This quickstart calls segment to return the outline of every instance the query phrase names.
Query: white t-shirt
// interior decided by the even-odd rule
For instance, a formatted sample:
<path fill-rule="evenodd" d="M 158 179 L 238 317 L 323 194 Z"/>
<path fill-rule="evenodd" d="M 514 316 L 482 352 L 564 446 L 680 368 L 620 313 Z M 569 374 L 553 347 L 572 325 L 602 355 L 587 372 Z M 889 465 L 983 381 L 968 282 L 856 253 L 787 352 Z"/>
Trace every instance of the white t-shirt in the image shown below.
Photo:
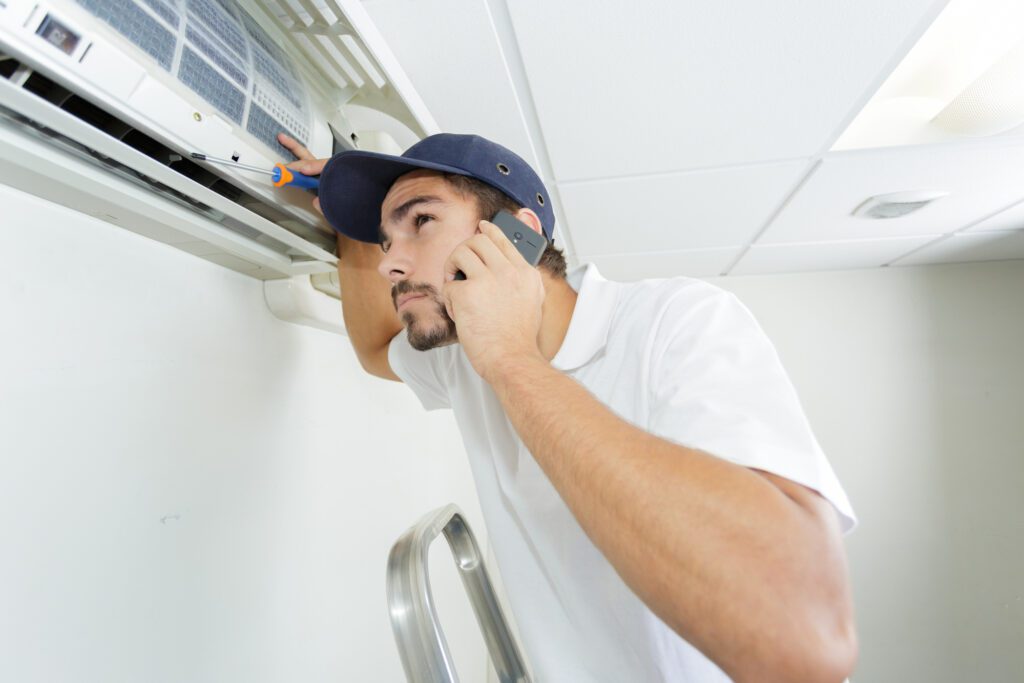
<path fill-rule="evenodd" d="M 662 438 L 747 466 L 771 472 L 819 491 L 835 507 L 844 533 L 856 524 L 852 508 L 810 428 L 793 387 L 774 348 L 748 309 L 731 293 L 703 281 L 687 277 L 626 283 L 604 280 L 591 263 L 570 272 L 568 282 L 579 294 L 568 331 L 552 365 L 577 381 L 624 420 Z M 426 409 L 452 408 L 465 444 L 490 539 L 529 664 L 540 683 L 658 681 L 709 683 L 730 680 L 719 668 L 657 618 L 627 586 L 586 535 L 512 427 L 491 387 L 476 374 L 459 344 L 418 353 L 401 333 L 391 343 L 388 356 L 392 369 L 417 394 Z M 547 408 L 556 413 L 560 407 L 553 402 Z"/>

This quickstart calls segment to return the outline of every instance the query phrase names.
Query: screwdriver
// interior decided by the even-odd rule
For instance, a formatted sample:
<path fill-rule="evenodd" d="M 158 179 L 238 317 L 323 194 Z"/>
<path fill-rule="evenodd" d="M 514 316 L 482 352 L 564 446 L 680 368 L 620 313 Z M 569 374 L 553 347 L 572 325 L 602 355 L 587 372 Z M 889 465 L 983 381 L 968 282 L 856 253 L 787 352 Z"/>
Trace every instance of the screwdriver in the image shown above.
<path fill-rule="evenodd" d="M 305 175 L 287 168 L 284 164 L 279 163 L 271 170 L 239 163 L 233 160 L 218 158 L 199 153 L 191 153 L 192 158 L 198 160 L 229 165 L 244 170 L 270 175 L 274 187 L 294 186 L 309 189 L 319 189 L 319 178 Z"/>

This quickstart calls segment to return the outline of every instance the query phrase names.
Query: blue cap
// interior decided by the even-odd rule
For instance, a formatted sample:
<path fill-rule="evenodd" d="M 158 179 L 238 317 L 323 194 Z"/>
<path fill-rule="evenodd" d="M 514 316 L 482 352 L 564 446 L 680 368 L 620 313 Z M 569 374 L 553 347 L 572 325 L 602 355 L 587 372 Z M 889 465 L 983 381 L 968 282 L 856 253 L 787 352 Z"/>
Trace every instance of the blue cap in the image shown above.
<path fill-rule="evenodd" d="M 422 168 L 472 177 L 500 190 L 524 207 L 532 209 L 540 218 L 544 235 L 550 242 L 555 222 L 550 198 L 541 179 L 523 159 L 508 149 L 479 136 L 442 133 L 430 136 L 412 146 L 400 156 L 355 150 L 342 152 L 331 158 L 321 173 L 319 191 L 320 206 L 327 220 L 334 229 L 351 238 L 365 242 L 378 243 L 382 202 L 394 182 L 402 175 Z"/>

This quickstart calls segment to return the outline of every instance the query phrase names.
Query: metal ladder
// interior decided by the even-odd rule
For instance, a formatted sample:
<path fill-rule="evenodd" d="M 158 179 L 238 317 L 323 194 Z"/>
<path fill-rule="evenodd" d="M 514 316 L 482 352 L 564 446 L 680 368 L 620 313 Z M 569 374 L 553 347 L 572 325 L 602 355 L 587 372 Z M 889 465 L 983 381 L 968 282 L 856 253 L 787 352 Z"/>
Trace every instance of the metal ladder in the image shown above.
<path fill-rule="evenodd" d="M 428 568 L 428 549 L 434 539 L 442 533 L 447 539 L 500 681 L 504 683 L 530 683 L 521 653 L 498 603 L 475 538 L 457 505 L 447 505 L 424 516 L 395 542 L 389 554 L 387 574 L 387 596 L 392 626 L 407 678 L 412 683 L 457 683 L 458 679 L 447 643 L 441 630 L 429 583 Z"/>

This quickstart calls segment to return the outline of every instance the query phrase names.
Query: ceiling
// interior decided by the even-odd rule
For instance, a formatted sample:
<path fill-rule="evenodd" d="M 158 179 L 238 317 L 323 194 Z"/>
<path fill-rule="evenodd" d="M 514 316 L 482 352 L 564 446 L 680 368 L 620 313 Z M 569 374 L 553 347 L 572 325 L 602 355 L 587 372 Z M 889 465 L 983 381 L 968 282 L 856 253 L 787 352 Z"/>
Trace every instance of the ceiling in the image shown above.
<path fill-rule="evenodd" d="M 513 149 L 533 164 L 553 192 L 559 226 L 555 237 L 574 262 L 593 261 L 611 278 L 741 275 L 1024 258 L 1024 133 L 920 145 L 829 152 L 838 139 L 946 5 L 946 0 L 866 0 L 825 3 L 816 0 L 728 3 L 669 0 L 630 5 L 599 0 L 367 0 L 363 3 L 443 131 L 481 134 Z M 850 212 L 872 195 L 933 188 L 949 194 L 914 214 L 884 221 L 853 217 Z"/>

